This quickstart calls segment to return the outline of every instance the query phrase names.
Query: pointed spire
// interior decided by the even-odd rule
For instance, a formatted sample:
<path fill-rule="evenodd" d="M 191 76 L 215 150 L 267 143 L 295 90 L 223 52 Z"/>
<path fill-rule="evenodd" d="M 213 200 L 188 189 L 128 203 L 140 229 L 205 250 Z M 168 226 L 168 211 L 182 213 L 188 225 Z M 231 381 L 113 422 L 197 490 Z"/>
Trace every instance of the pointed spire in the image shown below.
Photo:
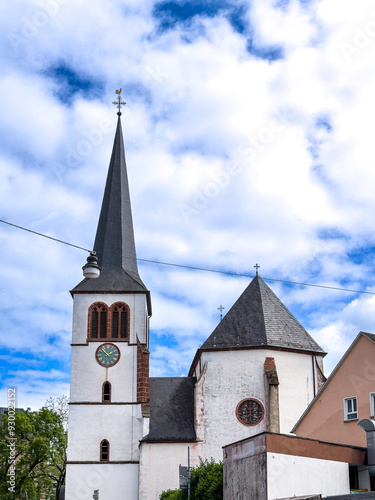
<path fill-rule="evenodd" d="M 102 205 L 94 246 L 94 249 L 97 253 L 99 266 L 104 270 L 110 268 L 122 269 L 132 276 L 135 280 L 140 280 L 137 265 L 130 197 L 121 123 L 121 120 L 119 116 L 114 142 L 113 148 Z"/>
<path fill-rule="evenodd" d="M 135 292 L 148 291 L 139 276 L 137 263 L 133 225 L 127 171 L 121 123 L 121 114 L 119 111 L 117 126 L 107 178 L 94 246 L 98 259 L 98 264 L 101 269 L 100 277 L 94 280 L 86 279 L 74 288 L 72 292 L 112 292 L 116 291 L 129 292 Z"/>

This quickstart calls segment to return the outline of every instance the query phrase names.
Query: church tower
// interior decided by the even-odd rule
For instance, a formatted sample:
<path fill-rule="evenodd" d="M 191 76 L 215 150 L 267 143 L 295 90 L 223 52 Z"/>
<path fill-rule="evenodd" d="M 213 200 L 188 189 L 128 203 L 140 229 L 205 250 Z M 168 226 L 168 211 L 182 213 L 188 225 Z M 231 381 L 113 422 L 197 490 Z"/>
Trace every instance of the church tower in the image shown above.
<path fill-rule="evenodd" d="M 85 279 L 72 290 L 73 310 L 71 381 L 67 459 L 66 500 L 91 500 L 95 490 L 99 490 L 99 500 L 125 499 L 132 500 L 138 499 L 139 444 L 144 434 L 143 423 L 148 407 L 149 390 L 148 381 L 148 323 L 151 312 L 150 294 L 138 274 L 129 189 L 121 124 L 121 99 L 119 95 L 118 121 L 94 247 L 101 271 L 97 279 Z"/>

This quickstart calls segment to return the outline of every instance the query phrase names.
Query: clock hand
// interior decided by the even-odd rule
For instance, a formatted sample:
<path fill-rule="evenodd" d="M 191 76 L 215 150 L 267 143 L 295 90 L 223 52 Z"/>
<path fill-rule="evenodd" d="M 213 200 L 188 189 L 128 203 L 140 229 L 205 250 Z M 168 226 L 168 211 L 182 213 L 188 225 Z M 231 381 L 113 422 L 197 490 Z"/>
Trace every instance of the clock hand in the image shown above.
<path fill-rule="evenodd" d="M 105 351 L 105 350 L 103 347 L 102 351 L 108 356 L 110 355 Z"/>

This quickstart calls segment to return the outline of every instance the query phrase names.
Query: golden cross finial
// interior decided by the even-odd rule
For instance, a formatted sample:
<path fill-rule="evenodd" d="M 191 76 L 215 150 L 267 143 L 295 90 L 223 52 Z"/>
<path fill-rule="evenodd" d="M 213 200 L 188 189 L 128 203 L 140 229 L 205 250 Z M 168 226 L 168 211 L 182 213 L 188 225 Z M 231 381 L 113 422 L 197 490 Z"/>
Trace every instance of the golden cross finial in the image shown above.
<path fill-rule="evenodd" d="M 118 116 L 121 116 L 121 109 L 125 104 L 126 106 L 126 102 L 121 99 L 121 95 L 122 89 L 121 87 L 120 89 L 115 91 L 118 96 L 116 100 L 117 101 L 113 101 L 113 104 L 117 106 L 118 110 Z"/>

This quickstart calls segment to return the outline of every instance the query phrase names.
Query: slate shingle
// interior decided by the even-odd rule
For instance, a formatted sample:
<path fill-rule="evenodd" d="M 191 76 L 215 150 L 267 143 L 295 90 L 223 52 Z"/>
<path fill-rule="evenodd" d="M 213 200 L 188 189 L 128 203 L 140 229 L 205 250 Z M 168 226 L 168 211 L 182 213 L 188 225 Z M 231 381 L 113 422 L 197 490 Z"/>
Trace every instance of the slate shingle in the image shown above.
<path fill-rule="evenodd" d="M 247 288 L 225 316 L 213 332 L 200 348 L 203 349 L 215 349 L 257 347 L 274 347 L 320 353 L 325 353 L 268 286 L 260 277 L 256 276 Z"/>
<path fill-rule="evenodd" d="M 147 441 L 196 441 L 196 436 L 194 426 L 194 386 L 196 381 L 196 377 L 182 377 L 164 378 L 150 378 L 150 427 L 149 434 L 142 440 Z"/>

